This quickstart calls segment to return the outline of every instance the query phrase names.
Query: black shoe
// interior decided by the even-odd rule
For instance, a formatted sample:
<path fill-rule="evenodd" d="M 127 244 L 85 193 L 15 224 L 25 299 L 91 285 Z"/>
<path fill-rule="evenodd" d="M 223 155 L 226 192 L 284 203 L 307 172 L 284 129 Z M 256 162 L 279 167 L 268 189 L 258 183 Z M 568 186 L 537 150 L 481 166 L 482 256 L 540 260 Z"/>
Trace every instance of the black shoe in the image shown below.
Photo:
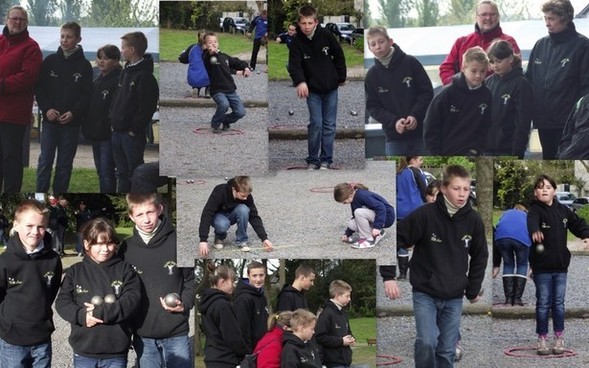
<path fill-rule="evenodd" d="M 229 131 L 230 129 L 230 124 L 224 123 L 222 126 L 222 131 Z"/>
<path fill-rule="evenodd" d="M 222 133 L 222 129 L 219 127 L 215 128 L 213 128 L 213 132 L 214 134 L 218 134 Z"/>
<path fill-rule="evenodd" d="M 207 98 L 211 98 L 210 91 L 209 87 L 205 87 L 205 93 L 204 97 Z"/>

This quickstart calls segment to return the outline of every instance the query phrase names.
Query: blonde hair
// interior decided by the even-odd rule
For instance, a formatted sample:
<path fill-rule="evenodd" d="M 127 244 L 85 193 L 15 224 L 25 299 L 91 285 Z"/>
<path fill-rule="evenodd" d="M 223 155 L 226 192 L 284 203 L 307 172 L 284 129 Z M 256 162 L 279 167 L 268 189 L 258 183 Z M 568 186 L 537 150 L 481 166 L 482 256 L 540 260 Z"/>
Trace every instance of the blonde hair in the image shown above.
<path fill-rule="evenodd" d="M 251 193 L 253 190 L 250 180 L 250 176 L 237 176 L 232 179 L 232 188 L 241 193 Z"/>
<path fill-rule="evenodd" d="M 128 213 L 132 215 L 135 208 L 140 205 L 147 204 L 152 204 L 157 207 L 161 205 L 161 201 L 160 197 L 158 193 L 129 193 L 126 195 L 126 199 L 128 206 Z"/>
<path fill-rule="evenodd" d="M 375 37 L 379 35 L 385 36 L 384 37 L 388 40 L 392 39 L 389 37 L 387 30 L 384 26 L 372 26 L 367 30 L 366 34 L 366 38 L 369 39 L 372 37 Z"/>
<path fill-rule="evenodd" d="M 34 199 L 27 199 L 18 204 L 15 210 L 13 223 L 19 223 L 23 214 L 30 211 L 42 215 L 44 218 L 44 223 L 47 224 L 48 222 L 50 213 L 49 210 L 45 204 Z M 16 231 L 14 225 L 10 231 L 11 237 Z"/>
<path fill-rule="evenodd" d="M 330 297 L 334 298 L 334 297 L 345 294 L 346 292 L 350 292 L 352 291 L 352 287 L 346 282 L 342 280 L 334 280 L 330 283 L 329 287 L 329 291 Z"/>
<path fill-rule="evenodd" d="M 272 330 L 276 326 L 277 326 L 283 329 L 286 327 L 289 328 L 291 327 L 290 323 L 293 312 L 291 311 L 281 311 L 283 312 L 275 313 L 271 314 L 268 319 L 267 324 L 268 331 Z"/>
<path fill-rule="evenodd" d="M 335 201 L 340 202 L 340 203 L 347 199 L 355 190 L 360 189 L 368 190 L 369 188 L 360 183 L 351 183 L 345 182 L 337 184 L 334 188 L 334 197 Z"/>
<path fill-rule="evenodd" d="M 307 326 L 313 322 L 315 322 L 317 318 L 314 314 L 304 309 L 296 309 L 292 314 L 290 321 L 290 325 L 294 332 Z"/>
<path fill-rule="evenodd" d="M 489 64 L 489 59 L 484 49 L 479 46 L 475 46 L 466 50 L 463 56 L 463 60 L 462 62 L 463 68 L 469 63 L 473 62 L 477 62 L 481 64 L 487 68 Z"/>
<path fill-rule="evenodd" d="M 229 280 L 234 281 L 236 274 L 234 270 L 226 266 L 222 265 L 215 267 L 213 263 L 207 263 L 207 267 L 210 273 L 209 278 L 210 285 L 213 287 L 217 286 L 221 280 Z"/>

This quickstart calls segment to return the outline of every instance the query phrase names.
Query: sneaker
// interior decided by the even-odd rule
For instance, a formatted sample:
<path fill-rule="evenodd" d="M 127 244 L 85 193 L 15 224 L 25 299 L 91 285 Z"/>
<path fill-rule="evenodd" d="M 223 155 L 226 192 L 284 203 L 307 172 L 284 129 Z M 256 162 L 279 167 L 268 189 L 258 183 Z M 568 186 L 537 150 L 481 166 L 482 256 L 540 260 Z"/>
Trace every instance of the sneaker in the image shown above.
<path fill-rule="evenodd" d="M 210 91 L 209 87 L 206 87 L 205 89 L 205 93 L 204 97 L 207 98 L 211 98 Z"/>
<path fill-rule="evenodd" d="M 554 341 L 554 345 L 552 349 L 552 353 L 556 355 L 559 355 L 564 354 L 564 339 L 561 334 L 561 336 L 555 336 Z"/>
<path fill-rule="evenodd" d="M 331 164 L 326 162 L 322 162 L 320 165 L 319 169 L 322 170 L 328 170 L 332 169 L 332 168 Z"/>
<path fill-rule="evenodd" d="M 374 240 L 374 245 L 377 245 L 378 242 L 383 239 L 386 233 L 384 229 L 382 229 L 381 228 L 380 233 Z"/>
<path fill-rule="evenodd" d="M 373 248 L 375 245 L 374 240 L 370 239 L 359 239 L 359 240 L 351 245 L 352 248 L 358 249 L 362 249 Z"/>
<path fill-rule="evenodd" d="M 307 170 L 316 170 L 320 168 L 315 164 L 311 163 L 310 163 L 307 166 Z"/>
<path fill-rule="evenodd" d="M 214 244 L 215 249 L 219 249 L 219 250 L 223 248 L 223 240 L 221 239 L 215 238 L 214 242 L 213 246 Z"/>
<path fill-rule="evenodd" d="M 218 134 L 222 133 L 222 129 L 219 127 L 213 127 L 213 132 L 214 134 Z"/>
<path fill-rule="evenodd" d="M 222 131 L 229 131 L 230 129 L 230 125 L 226 123 L 223 123 L 222 127 Z"/>
<path fill-rule="evenodd" d="M 240 248 L 241 251 L 245 252 L 249 252 L 251 249 L 251 247 L 246 243 L 248 242 L 242 242 L 237 244 L 237 247 Z"/>
<path fill-rule="evenodd" d="M 537 349 L 537 354 L 543 356 L 548 355 L 550 354 L 550 350 L 547 346 L 547 340 L 545 336 L 544 337 L 540 337 L 538 338 Z"/>
<path fill-rule="evenodd" d="M 460 346 L 458 345 L 456 345 L 455 352 L 455 356 L 454 361 L 457 362 L 461 360 L 464 354 L 464 352 Z"/>

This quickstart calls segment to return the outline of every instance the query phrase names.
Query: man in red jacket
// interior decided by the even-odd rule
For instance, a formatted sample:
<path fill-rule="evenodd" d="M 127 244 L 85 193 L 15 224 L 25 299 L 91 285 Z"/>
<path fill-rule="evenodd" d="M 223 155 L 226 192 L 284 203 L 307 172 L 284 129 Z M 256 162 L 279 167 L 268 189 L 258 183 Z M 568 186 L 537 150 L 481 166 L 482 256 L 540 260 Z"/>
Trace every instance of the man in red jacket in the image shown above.
<path fill-rule="evenodd" d="M 515 54 L 519 55 L 521 52 L 514 38 L 503 33 L 499 24 L 500 18 L 497 4 L 491 0 L 480 0 L 476 7 L 476 18 L 475 31 L 468 35 L 460 37 L 456 40 L 450 52 L 439 68 L 439 73 L 441 80 L 444 85 L 450 84 L 454 75 L 462 70 L 462 58 L 465 51 L 470 48 L 475 46 L 479 46 L 486 50 L 494 39 L 500 39 L 508 41 L 512 46 Z"/>
<path fill-rule="evenodd" d="M 38 76 L 42 60 L 42 54 L 38 44 L 30 37 L 27 29 L 28 17 L 26 10 L 22 6 L 14 5 L 7 12 L 6 24 L 0 36 L 0 192 L 21 192 L 23 173 L 23 143 L 27 125 L 31 123 L 34 90 L 34 86 Z"/>

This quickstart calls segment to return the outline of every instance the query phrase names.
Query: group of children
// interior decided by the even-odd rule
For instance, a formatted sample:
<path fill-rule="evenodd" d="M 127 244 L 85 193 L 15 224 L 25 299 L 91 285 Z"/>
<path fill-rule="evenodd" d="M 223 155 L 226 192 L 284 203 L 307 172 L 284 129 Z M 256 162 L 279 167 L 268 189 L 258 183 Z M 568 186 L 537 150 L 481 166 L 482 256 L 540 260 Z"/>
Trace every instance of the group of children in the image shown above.
<path fill-rule="evenodd" d="M 326 300 L 322 310 L 318 316 L 309 311 L 303 292 L 312 286 L 315 275 L 310 267 L 302 265 L 297 268 L 293 285 L 285 285 L 278 297 L 277 312 L 268 316 L 264 286 L 265 268 L 261 263 L 254 261 L 247 266 L 249 280 L 239 281 L 235 290 L 236 275 L 233 269 L 223 265 L 215 267 L 208 263 L 210 287 L 203 290 L 200 299 L 199 310 L 202 316 L 203 329 L 206 336 L 204 361 L 207 366 L 232 368 L 239 365 L 249 355 L 255 354 L 259 367 L 326 367 L 350 366 L 352 362 L 352 347 L 355 343 L 345 308 L 351 300 L 352 287 L 343 280 L 335 280 L 330 283 L 329 289 L 330 299 Z M 242 290 L 248 288 L 253 289 L 249 293 Z"/>
<path fill-rule="evenodd" d="M 132 236 L 120 244 L 113 226 L 103 218 L 96 218 L 87 222 L 81 230 L 84 253 L 83 260 L 66 269 L 62 282 L 62 265 L 58 253 L 52 250 L 51 237 L 47 231 L 50 210 L 38 200 L 25 200 L 17 206 L 11 235 L 5 252 L 0 255 L 0 367 L 51 367 L 52 352 L 51 335 L 54 330 L 52 306 L 53 302 L 59 315 L 71 324 L 69 342 L 73 351 L 73 362 L 75 367 L 104 366 L 123 368 L 127 366 L 127 358 L 130 346 L 134 348 L 139 366 L 193 367 L 189 333 L 188 314 L 195 301 L 194 272 L 192 268 L 179 268 L 176 262 L 176 232 L 167 216 L 163 215 L 163 207 L 157 194 L 128 194 L 129 218 L 136 224 Z M 171 303 L 166 296 L 173 293 L 178 295 Z"/>
<path fill-rule="evenodd" d="M 56 193 L 64 193 L 68 191 L 81 125 L 83 136 L 92 143 L 95 164 L 99 178 L 101 192 L 111 193 L 116 192 L 125 193 L 131 190 L 131 177 L 135 168 L 142 164 L 146 143 L 146 132 L 156 110 L 159 97 L 159 87 L 153 74 L 154 62 L 151 55 L 145 53 L 148 40 L 142 32 L 130 32 L 121 37 L 121 50 L 113 45 L 106 45 L 97 50 L 97 67 L 100 74 L 93 80 L 92 66 L 85 57 L 81 44 L 81 27 L 75 22 L 66 22 L 60 28 L 60 45 L 57 52 L 47 57 L 42 63 L 35 91 L 37 102 L 42 113 L 41 151 L 37 171 L 36 192 L 46 192 L 51 188 Z M 55 160 L 55 175 L 51 186 L 52 168 Z M 121 57 L 125 61 L 124 68 L 120 64 Z"/>

